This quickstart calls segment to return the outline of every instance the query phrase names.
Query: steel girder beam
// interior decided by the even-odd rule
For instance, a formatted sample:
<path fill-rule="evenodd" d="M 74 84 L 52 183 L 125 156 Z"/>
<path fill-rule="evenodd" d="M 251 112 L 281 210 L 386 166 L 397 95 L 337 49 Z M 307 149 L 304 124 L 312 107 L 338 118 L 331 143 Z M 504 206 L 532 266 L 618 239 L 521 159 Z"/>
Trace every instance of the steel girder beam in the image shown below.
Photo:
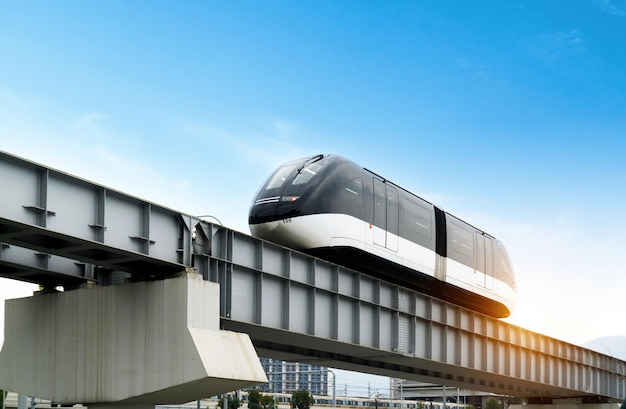
<path fill-rule="evenodd" d="M 53 261 L 72 260 L 112 270 L 125 271 L 135 278 L 165 277 L 181 271 L 191 264 L 192 226 L 198 219 L 44 166 L 4 153 L 0 151 L 0 189 L 3 193 L 0 203 L 0 242 L 5 244 L 5 258 L 11 253 L 10 261 L 0 259 L 0 276 L 28 281 L 52 283 L 56 285 L 73 286 L 78 282 L 94 278 L 75 267 L 64 269 L 64 274 L 50 267 L 49 256 L 60 256 Z M 22 258 L 18 263 L 26 267 L 20 270 L 14 262 L 18 254 Z M 35 252 L 17 251 L 7 245 L 29 249 Z"/>
<path fill-rule="evenodd" d="M 48 286 L 62 285 L 71 288 L 91 280 L 105 282 L 94 272 L 100 269 L 124 271 L 136 280 L 167 277 L 188 268 L 195 268 L 205 279 L 220 283 L 220 314 L 223 328 L 249 333 L 259 350 L 271 356 L 336 367 L 524 397 L 552 398 L 567 397 L 620 401 L 625 397 L 626 362 L 545 336 L 393 284 L 224 228 L 4 153 L 0 152 L 0 188 L 4 195 L 0 203 L 0 276 L 39 283 Z"/>
<path fill-rule="evenodd" d="M 470 310 L 316 258 L 218 226 L 203 224 L 195 243 L 195 265 L 205 278 L 221 283 L 221 312 L 223 328 L 249 333 L 256 347 L 264 356 L 422 381 L 527 398 L 582 398 L 586 400 L 621 402 L 626 394 L 626 362 L 612 357 L 524 329 Z"/>

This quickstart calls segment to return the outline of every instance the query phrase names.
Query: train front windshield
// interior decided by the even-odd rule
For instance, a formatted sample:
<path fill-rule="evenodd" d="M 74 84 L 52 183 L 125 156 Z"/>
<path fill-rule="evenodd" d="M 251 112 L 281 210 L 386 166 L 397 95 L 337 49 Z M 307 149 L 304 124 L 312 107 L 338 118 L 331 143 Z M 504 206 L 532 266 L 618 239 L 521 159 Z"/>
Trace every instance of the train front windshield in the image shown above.
<path fill-rule="evenodd" d="M 286 181 L 288 177 L 293 171 L 297 165 L 296 163 L 290 164 L 292 163 L 284 165 L 276 171 L 265 187 L 265 189 L 261 192 L 260 196 L 262 196 L 264 192 L 270 191 L 282 188 Z"/>
<path fill-rule="evenodd" d="M 260 191 L 250 211 L 249 220 L 250 224 L 262 223 L 267 221 L 276 220 L 293 215 L 297 212 L 295 203 L 300 197 L 309 183 L 323 168 L 327 161 L 327 157 L 319 155 L 314 157 L 306 159 L 288 162 L 277 169 Z"/>

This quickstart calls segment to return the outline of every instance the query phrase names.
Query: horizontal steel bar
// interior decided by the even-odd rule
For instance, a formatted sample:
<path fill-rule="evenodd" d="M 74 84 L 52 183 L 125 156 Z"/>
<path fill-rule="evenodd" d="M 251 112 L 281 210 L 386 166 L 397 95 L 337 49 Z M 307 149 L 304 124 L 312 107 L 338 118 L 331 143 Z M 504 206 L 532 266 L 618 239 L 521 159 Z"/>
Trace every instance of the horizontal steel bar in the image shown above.
<path fill-rule="evenodd" d="M 0 243 L 0 276 L 41 285 L 45 288 L 54 288 L 61 285 L 66 289 L 72 289 L 88 282 L 94 282 L 93 265 L 77 261 L 12 245 Z"/>
<path fill-rule="evenodd" d="M 87 240 L 53 231 L 40 227 L 17 222 L 0 217 L 0 242 L 37 251 L 42 254 L 59 256 L 63 259 L 78 261 L 92 264 L 114 270 L 125 271 L 138 276 L 164 277 L 185 270 L 187 266 L 182 264 L 162 260 L 139 253 L 105 245 L 95 241 Z M 36 267 L 31 258 L 34 253 L 30 252 L 21 252 L 15 255 L 13 262 L 18 262 L 26 266 Z M 75 283 L 77 278 L 82 278 L 81 273 L 72 273 L 71 269 L 65 272 L 69 282 Z M 20 279 L 20 277 L 9 270 L 4 270 L 3 275 L 9 278 Z M 50 275 L 60 276 L 57 272 L 49 270 Z M 42 278 L 42 282 L 48 280 Z M 3 251 L 8 252 L 10 248 Z"/>

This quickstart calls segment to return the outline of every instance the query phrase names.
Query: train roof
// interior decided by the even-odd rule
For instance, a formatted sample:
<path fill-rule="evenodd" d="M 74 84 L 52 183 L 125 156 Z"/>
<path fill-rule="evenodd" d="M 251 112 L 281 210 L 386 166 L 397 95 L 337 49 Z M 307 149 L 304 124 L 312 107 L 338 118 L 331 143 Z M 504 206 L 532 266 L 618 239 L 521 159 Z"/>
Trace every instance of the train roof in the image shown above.
<path fill-rule="evenodd" d="M 436 204 L 404 188 L 375 172 L 354 162 L 347 158 L 341 155 L 334 154 L 322 155 L 325 156 L 333 156 L 338 159 L 343 159 L 343 160 L 351 163 L 385 182 L 390 184 L 402 191 L 423 201 L 439 209 L 444 212 L 444 213 L 469 226 L 483 234 L 487 235 L 495 239 L 495 236 L 492 235 L 453 214 L 446 211 L 443 207 Z M 310 156 L 310 159 L 321 156 L 321 155 Z"/>

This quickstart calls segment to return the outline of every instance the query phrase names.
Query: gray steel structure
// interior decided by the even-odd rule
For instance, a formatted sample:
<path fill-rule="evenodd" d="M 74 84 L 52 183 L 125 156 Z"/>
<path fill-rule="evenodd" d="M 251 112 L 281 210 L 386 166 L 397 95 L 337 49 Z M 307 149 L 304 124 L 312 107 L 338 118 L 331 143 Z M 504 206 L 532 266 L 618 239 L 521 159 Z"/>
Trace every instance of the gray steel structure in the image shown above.
<path fill-rule="evenodd" d="M 585 401 L 620 402 L 626 396 L 626 362 L 609 356 L 539 334 L 437 299 L 205 221 L 8 154 L 0 152 L 0 276 L 41 284 L 46 291 L 62 285 L 66 290 L 88 283 L 105 285 L 115 281 L 119 271 L 130 280 L 160 279 L 176 275 L 183 270 L 194 269 L 206 279 L 220 283 L 221 328 L 249 334 L 259 354 L 268 357 L 497 393 L 547 402 L 555 398 L 581 398 Z"/>

